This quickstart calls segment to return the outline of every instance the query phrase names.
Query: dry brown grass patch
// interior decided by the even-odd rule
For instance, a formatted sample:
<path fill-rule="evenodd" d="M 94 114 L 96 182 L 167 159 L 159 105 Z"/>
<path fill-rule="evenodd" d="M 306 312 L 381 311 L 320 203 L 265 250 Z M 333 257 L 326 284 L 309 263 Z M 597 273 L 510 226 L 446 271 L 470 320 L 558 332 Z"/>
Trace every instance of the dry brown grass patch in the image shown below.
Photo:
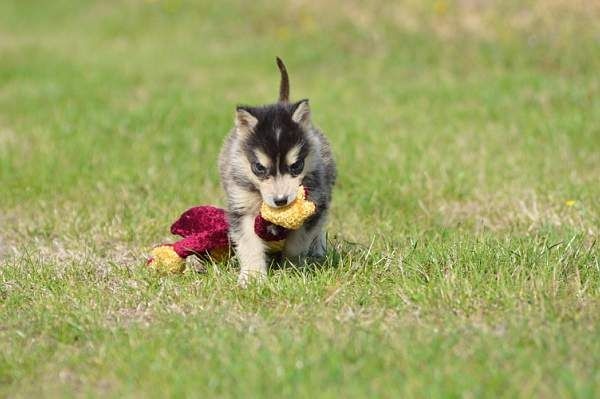
<path fill-rule="evenodd" d="M 530 232 L 544 226 L 563 227 L 579 230 L 591 236 L 598 235 L 598 227 L 594 220 L 598 218 L 589 212 L 588 205 L 584 202 L 570 199 L 544 198 L 532 191 L 523 191 L 518 193 L 498 194 L 481 193 L 468 200 L 446 202 L 439 205 L 438 211 L 445 224 L 453 226 L 460 225 L 467 225 L 472 226 L 478 231 L 488 230 L 495 231 L 501 231 L 515 229 L 523 229 Z"/>

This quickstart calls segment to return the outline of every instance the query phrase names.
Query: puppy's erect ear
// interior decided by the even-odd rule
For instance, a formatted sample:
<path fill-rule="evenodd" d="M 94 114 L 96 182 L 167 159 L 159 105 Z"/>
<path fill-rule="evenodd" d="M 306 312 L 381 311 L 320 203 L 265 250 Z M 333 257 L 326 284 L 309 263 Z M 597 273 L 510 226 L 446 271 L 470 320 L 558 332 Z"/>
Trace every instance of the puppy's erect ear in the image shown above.
<path fill-rule="evenodd" d="M 292 120 L 297 123 L 304 128 L 308 128 L 310 125 L 310 109 L 308 99 L 301 100 L 293 105 L 292 112 Z"/>
<path fill-rule="evenodd" d="M 258 122 L 257 118 L 253 116 L 248 108 L 240 106 L 238 106 L 236 110 L 235 123 L 236 128 L 240 135 L 246 135 L 253 131 L 256 126 Z"/>

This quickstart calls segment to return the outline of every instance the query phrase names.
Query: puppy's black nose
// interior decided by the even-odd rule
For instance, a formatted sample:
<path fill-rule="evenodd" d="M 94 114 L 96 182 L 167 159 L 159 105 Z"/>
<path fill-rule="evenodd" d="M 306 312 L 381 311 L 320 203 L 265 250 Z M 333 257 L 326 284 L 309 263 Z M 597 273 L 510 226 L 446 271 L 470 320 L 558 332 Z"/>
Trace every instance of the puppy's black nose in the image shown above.
<path fill-rule="evenodd" d="M 277 196 L 279 197 L 275 197 L 274 200 L 275 205 L 279 206 L 283 206 L 287 204 L 287 196 Z"/>

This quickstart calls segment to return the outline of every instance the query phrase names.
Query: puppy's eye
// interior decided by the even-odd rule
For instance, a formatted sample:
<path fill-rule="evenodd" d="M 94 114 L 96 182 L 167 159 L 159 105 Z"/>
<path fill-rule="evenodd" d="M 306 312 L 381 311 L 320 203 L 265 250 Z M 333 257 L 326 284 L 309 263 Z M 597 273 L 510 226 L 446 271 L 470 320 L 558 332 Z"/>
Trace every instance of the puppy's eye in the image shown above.
<path fill-rule="evenodd" d="M 300 174 L 303 170 L 304 166 L 304 160 L 299 160 L 289 166 L 290 172 L 292 175 L 296 176 Z"/>
<path fill-rule="evenodd" d="M 267 168 L 258 162 L 253 162 L 251 166 L 251 168 L 253 172 L 255 175 L 260 177 L 265 175 L 267 171 Z"/>

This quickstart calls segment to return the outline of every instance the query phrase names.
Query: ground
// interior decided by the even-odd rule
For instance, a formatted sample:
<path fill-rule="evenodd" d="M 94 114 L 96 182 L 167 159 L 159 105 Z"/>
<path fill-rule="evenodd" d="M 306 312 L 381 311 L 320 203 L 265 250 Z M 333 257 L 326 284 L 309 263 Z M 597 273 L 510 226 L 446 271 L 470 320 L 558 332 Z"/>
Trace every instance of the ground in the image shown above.
<path fill-rule="evenodd" d="M 600 216 L 600 7 L 594 2 L 558 0 L 517 2 L 471 0 L 386 2 L 332 1 L 256 2 L 120 1 L 4 1 L 0 5 L 0 396 L 223 397 L 598 397 L 600 389 L 600 265 L 598 243 Z M 217 154 L 238 103 L 259 104 L 276 100 L 278 80 L 274 58 L 281 55 L 290 70 L 292 98 L 310 98 L 314 120 L 330 137 L 340 170 L 328 230 L 328 260 L 318 267 L 274 269 L 265 285 L 238 289 L 236 263 L 206 265 L 206 272 L 164 278 L 146 271 L 143 260 L 152 245 L 170 240 L 168 225 L 187 207 L 198 204 L 224 204 L 216 167 Z"/>

